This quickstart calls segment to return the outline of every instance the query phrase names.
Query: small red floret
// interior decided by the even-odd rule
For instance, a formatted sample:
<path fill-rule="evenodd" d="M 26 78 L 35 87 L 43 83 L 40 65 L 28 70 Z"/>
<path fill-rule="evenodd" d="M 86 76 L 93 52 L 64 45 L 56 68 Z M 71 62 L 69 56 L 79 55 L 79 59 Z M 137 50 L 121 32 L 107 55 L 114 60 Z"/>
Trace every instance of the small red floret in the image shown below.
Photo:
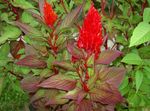
<path fill-rule="evenodd" d="M 44 13 L 44 20 L 47 25 L 52 27 L 55 22 L 56 21 L 58 16 L 57 15 L 52 8 L 52 6 L 45 0 L 44 7 L 44 11 L 43 9 Z"/>

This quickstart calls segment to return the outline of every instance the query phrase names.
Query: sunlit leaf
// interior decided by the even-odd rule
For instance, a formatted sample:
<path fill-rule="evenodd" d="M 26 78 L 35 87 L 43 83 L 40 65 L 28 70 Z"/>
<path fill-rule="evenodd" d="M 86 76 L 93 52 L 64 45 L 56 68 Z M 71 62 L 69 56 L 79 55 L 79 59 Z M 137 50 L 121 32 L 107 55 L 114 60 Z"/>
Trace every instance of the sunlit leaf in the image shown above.
<path fill-rule="evenodd" d="M 107 51 L 103 51 L 101 52 L 99 57 L 96 61 L 97 64 L 109 64 L 122 54 L 122 52 L 115 50 L 105 50 Z"/>
<path fill-rule="evenodd" d="M 45 68 L 47 65 L 45 61 L 39 59 L 34 55 L 29 55 L 27 56 L 22 59 L 20 59 L 20 60 L 16 62 L 16 64 L 22 66 L 26 66 L 34 68 Z"/>
<path fill-rule="evenodd" d="M 150 33 L 150 24 L 149 24 L 145 22 L 142 22 L 138 24 L 138 26 L 134 29 L 133 34 L 131 37 L 130 42 L 130 43 L 129 47 L 136 46 L 134 45 L 139 45 L 146 42 L 150 41 L 150 35 L 149 37 Z"/>
<path fill-rule="evenodd" d="M 48 79 L 44 81 L 40 84 L 37 86 L 45 88 L 51 88 L 64 90 L 68 91 L 74 89 L 76 85 L 76 81 L 66 77 L 63 75 L 64 76 L 60 75 L 56 75 L 56 76 L 49 77 Z"/>
<path fill-rule="evenodd" d="M 125 63 L 128 64 L 139 65 L 143 63 L 143 62 L 139 55 L 134 53 L 130 53 L 128 54 L 120 61 Z"/>

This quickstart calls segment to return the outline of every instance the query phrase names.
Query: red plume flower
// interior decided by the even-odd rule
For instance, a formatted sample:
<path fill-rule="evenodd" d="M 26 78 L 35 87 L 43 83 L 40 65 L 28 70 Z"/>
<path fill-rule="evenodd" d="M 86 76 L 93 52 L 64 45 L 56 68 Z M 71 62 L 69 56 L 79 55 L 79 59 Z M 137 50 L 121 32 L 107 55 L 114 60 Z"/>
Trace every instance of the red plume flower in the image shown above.
<path fill-rule="evenodd" d="M 89 10 L 87 16 L 85 17 L 83 25 L 81 29 L 80 28 L 79 38 L 77 42 L 77 46 L 80 48 L 83 48 L 89 55 L 93 53 L 95 54 L 95 58 L 96 60 L 100 52 L 100 46 L 101 46 L 103 41 L 102 40 L 102 30 L 101 17 L 98 12 L 94 7 L 93 5 L 92 5 Z"/>
<path fill-rule="evenodd" d="M 47 25 L 52 27 L 55 22 L 57 19 L 57 15 L 52 8 L 52 6 L 45 0 L 44 7 L 44 18 L 45 22 Z"/>

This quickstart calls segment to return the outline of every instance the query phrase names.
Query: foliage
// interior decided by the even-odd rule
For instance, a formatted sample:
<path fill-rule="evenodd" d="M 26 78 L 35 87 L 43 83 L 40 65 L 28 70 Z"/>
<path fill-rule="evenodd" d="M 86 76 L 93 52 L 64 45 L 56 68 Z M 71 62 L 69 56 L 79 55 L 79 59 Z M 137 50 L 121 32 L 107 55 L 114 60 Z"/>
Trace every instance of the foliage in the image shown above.
<path fill-rule="evenodd" d="M 0 82 L 0 110 L 7 111 L 9 110 L 14 111 L 30 110 L 37 111 L 97 111 L 101 110 L 108 111 L 139 111 L 145 111 L 150 109 L 150 82 L 149 84 L 150 76 L 150 42 L 150 16 L 150 0 L 116 0 L 49 0 L 0 0 Z"/>

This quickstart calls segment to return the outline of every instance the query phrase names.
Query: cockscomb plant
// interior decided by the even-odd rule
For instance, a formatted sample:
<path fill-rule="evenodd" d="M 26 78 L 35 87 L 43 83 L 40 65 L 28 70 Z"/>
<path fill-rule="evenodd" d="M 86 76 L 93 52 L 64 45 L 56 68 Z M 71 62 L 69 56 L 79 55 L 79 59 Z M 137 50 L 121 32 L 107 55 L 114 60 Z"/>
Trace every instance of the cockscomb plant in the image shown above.
<path fill-rule="evenodd" d="M 18 67 L 26 67 L 26 70 L 22 73 L 27 73 L 22 76 L 17 76 L 21 81 L 21 85 L 24 90 L 27 91 L 30 97 L 30 106 L 34 109 L 38 111 L 114 111 L 116 104 L 123 102 L 124 100 L 119 91 L 118 88 L 123 79 L 126 70 L 122 67 L 114 67 L 110 64 L 118 57 L 122 55 L 121 51 L 116 50 L 112 50 L 104 47 L 103 44 L 106 42 L 103 36 L 103 30 L 100 12 L 96 9 L 92 3 L 87 12 L 83 18 L 83 22 L 81 23 L 77 22 L 78 18 L 82 18 L 82 13 L 84 9 L 85 1 L 74 9 L 68 13 L 69 12 L 65 9 L 63 1 L 60 1 L 65 10 L 66 15 L 62 15 L 57 12 L 55 12 L 52 4 L 45 0 L 39 0 L 39 4 L 40 14 L 36 10 L 28 9 L 26 13 L 30 14 L 36 19 L 38 24 L 37 28 L 33 28 L 32 26 L 28 24 L 23 22 L 23 19 L 18 18 L 10 24 L 19 27 L 22 31 L 23 35 L 16 41 L 11 42 L 12 47 L 11 51 L 11 55 L 13 56 L 15 63 Z"/>

